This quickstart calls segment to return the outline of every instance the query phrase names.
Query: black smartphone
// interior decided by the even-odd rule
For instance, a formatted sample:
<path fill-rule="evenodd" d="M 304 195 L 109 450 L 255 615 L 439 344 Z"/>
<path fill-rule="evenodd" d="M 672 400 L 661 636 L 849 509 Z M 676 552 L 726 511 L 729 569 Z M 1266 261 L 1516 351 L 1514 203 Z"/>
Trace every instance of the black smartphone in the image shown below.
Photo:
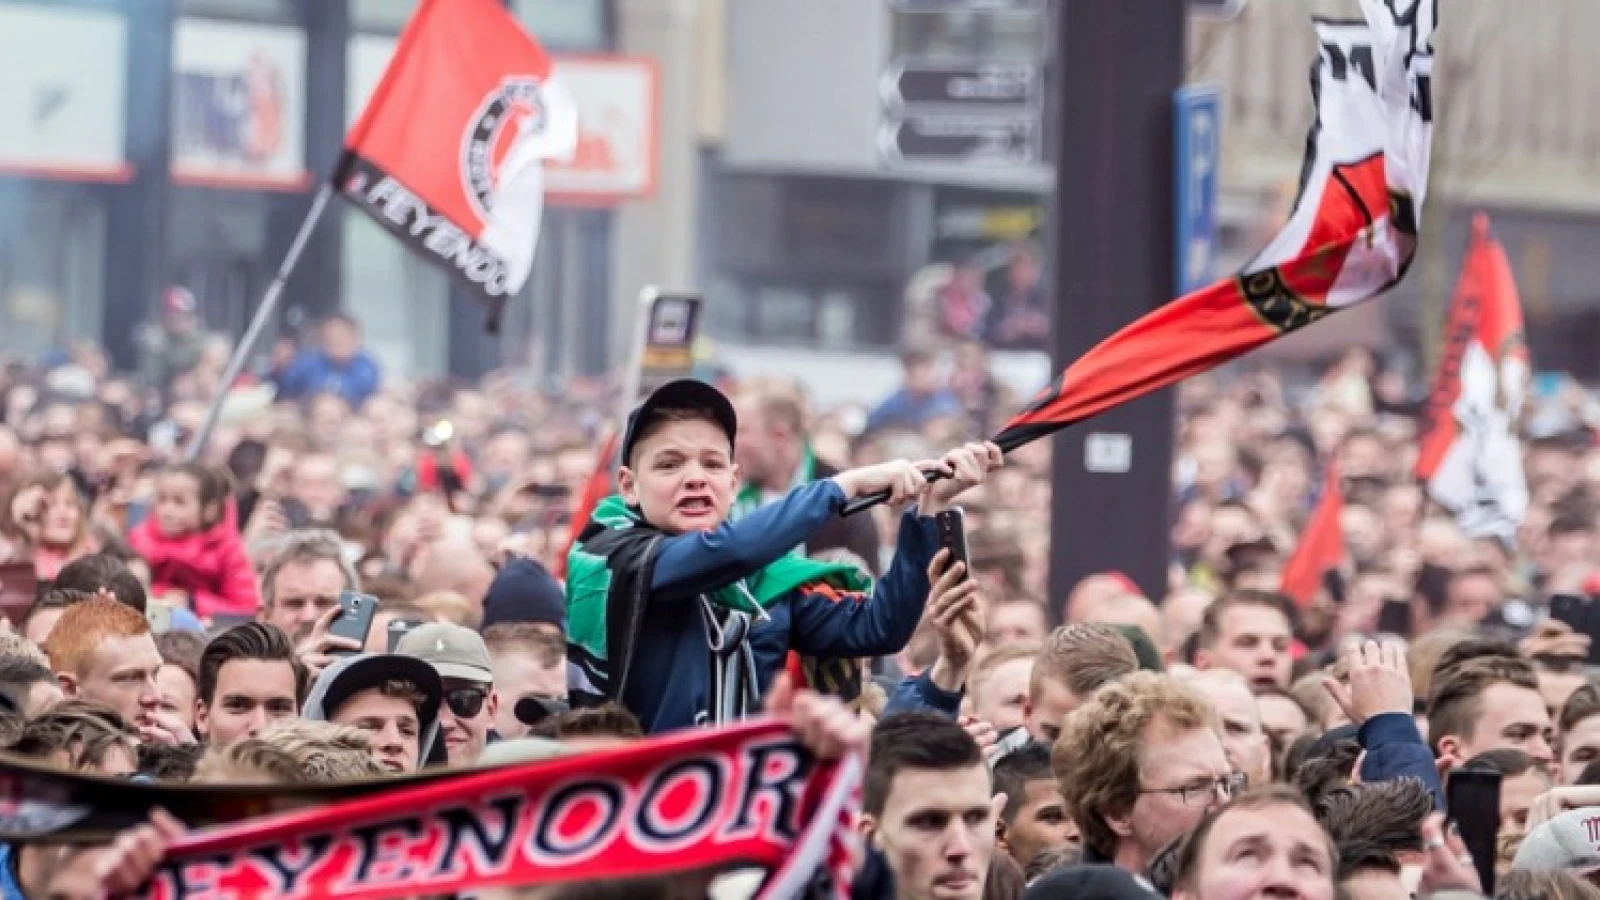
<path fill-rule="evenodd" d="M 1380 610 L 1377 622 L 1377 631 L 1382 634 L 1389 634 L 1401 637 L 1410 637 L 1411 627 L 1411 609 L 1409 600 L 1390 598 L 1384 600 Z"/>
<path fill-rule="evenodd" d="M 387 653 L 394 653 L 400 641 L 407 633 L 421 624 L 421 620 L 411 619 L 394 619 L 387 625 Z"/>
<path fill-rule="evenodd" d="M 971 566 L 968 553 L 963 510 L 959 507 L 953 507 L 937 514 L 935 520 L 940 548 L 949 549 L 951 555 L 950 566 L 959 561 L 966 566 L 965 577 L 971 578 Z"/>
<path fill-rule="evenodd" d="M 310 511 L 304 503 L 293 497 L 284 497 L 279 500 L 279 506 L 287 523 L 291 529 L 299 529 L 308 527 L 312 524 Z"/>
<path fill-rule="evenodd" d="M 1498 849 L 1497 841 L 1500 818 L 1500 792 L 1502 776 L 1499 772 L 1464 769 L 1451 772 L 1446 785 L 1448 814 L 1462 838 L 1483 883 L 1485 896 L 1494 896 L 1495 867 Z"/>
<path fill-rule="evenodd" d="M 1553 594 L 1550 599 L 1550 617 L 1569 625 L 1576 633 L 1589 635 L 1591 639 L 1588 660 L 1588 665 L 1600 665 L 1600 617 L 1596 602 L 1584 596 L 1569 594 Z"/>
<path fill-rule="evenodd" d="M 375 597 L 350 591 L 343 591 L 339 597 L 340 611 L 328 628 L 328 634 L 351 639 L 364 646 L 380 601 Z M 343 655 L 362 652 L 360 650 L 348 651 L 337 651 Z"/>

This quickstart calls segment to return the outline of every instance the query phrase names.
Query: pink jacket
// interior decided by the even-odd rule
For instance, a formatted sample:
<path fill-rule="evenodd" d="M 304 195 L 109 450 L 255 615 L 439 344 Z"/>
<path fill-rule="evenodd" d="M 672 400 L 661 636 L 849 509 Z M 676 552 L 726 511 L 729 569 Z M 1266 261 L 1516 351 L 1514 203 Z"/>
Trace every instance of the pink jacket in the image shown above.
<path fill-rule="evenodd" d="M 234 505 L 229 501 L 223 521 L 206 530 L 173 538 L 161 533 L 152 514 L 129 533 L 129 544 L 149 563 L 152 578 L 151 597 L 158 597 L 175 590 L 189 594 L 195 614 L 204 617 L 216 615 L 253 615 L 257 610 L 259 599 L 255 573 L 237 528 Z"/>

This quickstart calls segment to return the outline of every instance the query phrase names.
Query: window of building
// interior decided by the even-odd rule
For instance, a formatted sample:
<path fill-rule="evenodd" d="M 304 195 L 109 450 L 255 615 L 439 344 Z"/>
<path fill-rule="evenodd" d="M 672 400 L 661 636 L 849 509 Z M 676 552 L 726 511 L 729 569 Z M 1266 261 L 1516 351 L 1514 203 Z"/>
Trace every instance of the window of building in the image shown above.
<path fill-rule="evenodd" d="M 351 26 L 354 30 L 397 33 L 403 28 L 418 5 L 419 0 L 351 0 L 348 8 Z"/>
<path fill-rule="evenodd" d="M 0 351 L 35 354 L 49 348 L 65 348 L 78 338 L 98 334 L 104 295 L 103 266 L 83 264 L 85 260 L 103 260 L 105 253 L 105 210 L 90 187 L 69 184 L 12 182 L 0 185 Z"/>
<path fill-rule="evenodd" d="M 366 344 L 387 372 L 401 373 L 408 377 L 429 377 L 443 374 L 447 366 L 449 281 L 446 272 L 413 253 L 364 212 L 350 207 L 342 210 L 343 228 L 342 263 L 342 306 L 362 324 Z"/>
<path fill-rule="evenodd" d="M 177 7 L 178 13 L 220 18 L 241 19 L 281 22 L 293 22 L 299 20 L 298 4 L 293 0 L 179 0 Z"/>
<path fill-rule="evenodd" d="M 1049 40 L 1048 17 L 1041 11 L 954 11 L 950 12 L 900 14 L 893 17 L 892 49 L 895 56 L 1006 61 L 1032 61 L 1046 58 Z"/>
<path fill-rule="evenodd" d="M 528 30 L 548 49 L 555 51 L 599 50 L 609 46 L 607 0 L 511 0 L 511 8 Z"/>

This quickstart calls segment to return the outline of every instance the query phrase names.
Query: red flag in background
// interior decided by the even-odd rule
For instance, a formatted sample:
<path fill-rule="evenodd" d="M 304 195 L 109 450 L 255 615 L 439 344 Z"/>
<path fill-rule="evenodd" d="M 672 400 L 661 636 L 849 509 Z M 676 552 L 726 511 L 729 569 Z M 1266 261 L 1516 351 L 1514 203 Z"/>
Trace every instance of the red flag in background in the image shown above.
<path fill-rule="evenodd" d="M 613 492 L 613 466 L 618 450 L 620 434 L 613 429 L 606 437 L 597 453 L 594 468 L 584 483 L 573 508 L 566 544 L 555 559 L 556 577 L 564 579 L 566 575 L 567 560 L 571 549 L 586 526 L 599 502 Z"/>
<path fill-rule="evenodd" d="M 1271 245 L 1239 275 L 1190 293 L 1134 321 L 1074 362 L 994 439 L 1006 451 L 1238 357 L 1341 308 L 1369 299 L 1400 281 L 1416 250 L 1418 221 L 1426 188 L 1432 130 L 1431 69 L 1432 2 L 1414 3 L 1412 14 L 1400 15 L 1385 0 L 1361 0 L 1367 23 L 1319 21 L 1316 26 L 1322 54 L 1312 71 L 1317 110 L 1294 213 Z"/>
<path fill-rule="evenodd" d="M 544 159 L 570 159 L 578 140 L 575 102 L 553 73 L 551 60 L 540 45 L 524 32 L 504 5 L 494 0 L 423 0 L 398 40 L 394 56 L 360 118 L 346 136 L 345 152 L 333 177 L 338 191 L 418 252 L 472 286 L 489 307 L 492 328 L 507 298 L 521 289 L 531 269 L 544 199 Z"/>
<path fill-rule="evenodd" d="M 1434 500 L 1453 513 L 1466 534 L 1512 540 L 1528 506 L 1528 494 L 1516 430 L 1526 389 L 1529 367 L 1519 295 L 1508 260 L 1501 245 L 1491 236 L 1488 217 L 1480 214 L 1474 218 L 1471 241 L 1447 320 L 1445 350 L 1424 413 L 1422 439 L 1415 473 Z"/>
<path fill-rule="evenodd" d="M 1337 472 L 1330 467 L 1321 497 L 1302 533 L 1297 547 L 1285 566 L 1282 576 L 1282 592 L 1292 598 L 1302 608 L 1308 606 L 1322 587 L 1324 576 L 1342 562 L 1345 553 L 1341 523 L 1343 507 L 1341 484 Z"/>

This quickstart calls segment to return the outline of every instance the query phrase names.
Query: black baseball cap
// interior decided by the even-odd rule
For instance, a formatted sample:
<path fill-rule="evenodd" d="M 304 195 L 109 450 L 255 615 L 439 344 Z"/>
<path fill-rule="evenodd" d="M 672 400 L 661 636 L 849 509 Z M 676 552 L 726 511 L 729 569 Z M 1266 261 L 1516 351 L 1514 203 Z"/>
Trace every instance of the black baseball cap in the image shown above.
<path fill-rule="evenodd" d="M 722 428 L 728 439 L 731 452 L 737 431 L 737 419 L 733 405 L 721 391 L 702 381 L 687 378 L 668 382 L 651 393 L 628 417 L 621 445 L 621 460 L 624 465 L 631 464 L 631 455 L 640 436 L 653 421 L 660 410 L 689 410 L 704 411 Z"/>

